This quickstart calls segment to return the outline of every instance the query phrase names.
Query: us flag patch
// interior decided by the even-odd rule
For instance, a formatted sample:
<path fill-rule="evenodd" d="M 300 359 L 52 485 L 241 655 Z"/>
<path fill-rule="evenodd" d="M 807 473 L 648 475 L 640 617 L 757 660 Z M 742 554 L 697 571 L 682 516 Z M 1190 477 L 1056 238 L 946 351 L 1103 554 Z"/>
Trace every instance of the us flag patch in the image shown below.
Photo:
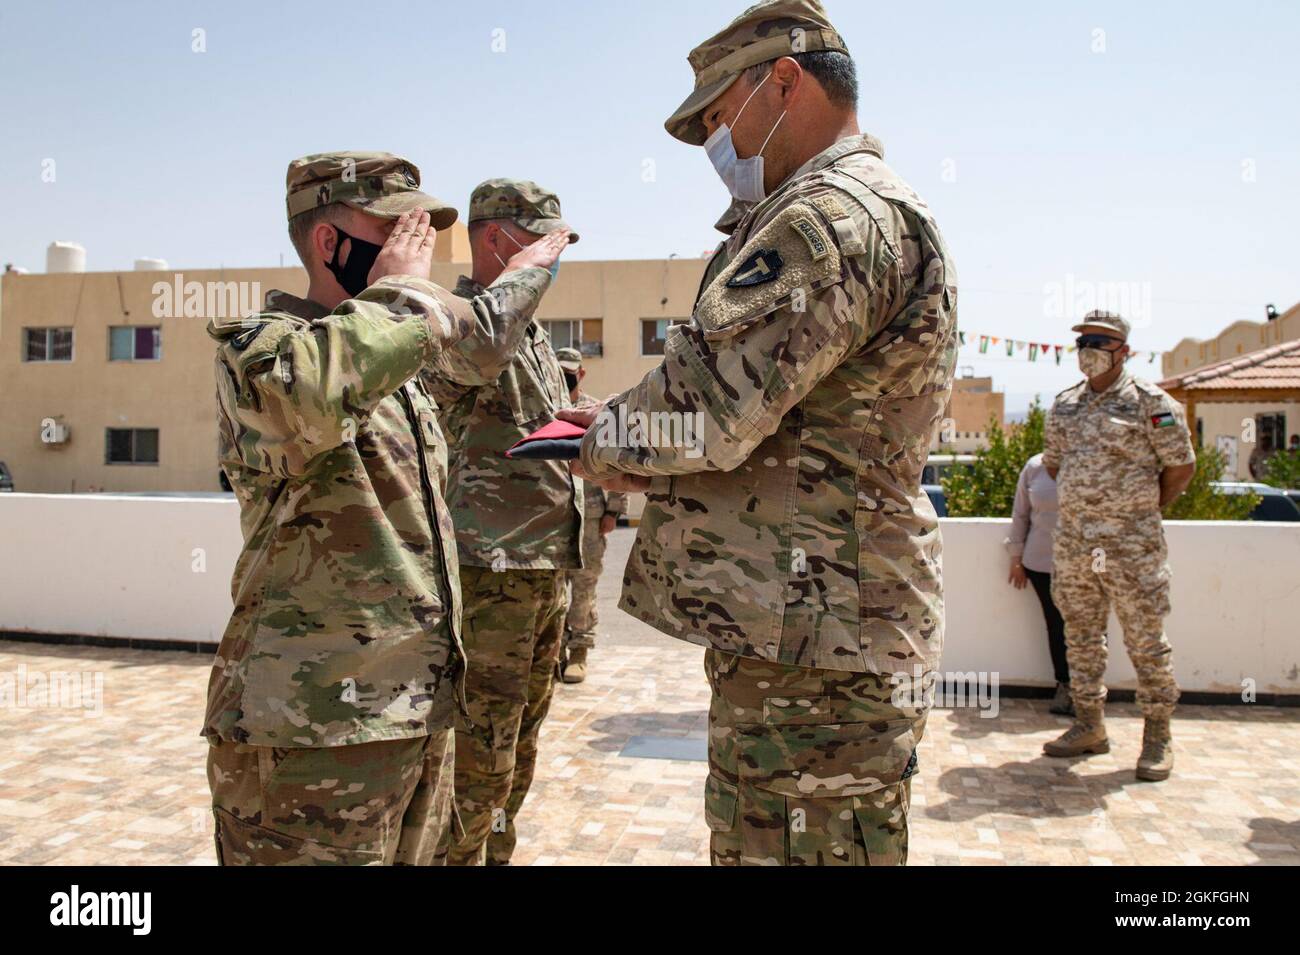
<path fill-rule="evenodd" d="M 1162 412 L 1151 416 L 1151 422 L 1154 427 L 1158 428 L 1175 426 L 1176 422 L 1175 417 L 1172 412 Z"/>

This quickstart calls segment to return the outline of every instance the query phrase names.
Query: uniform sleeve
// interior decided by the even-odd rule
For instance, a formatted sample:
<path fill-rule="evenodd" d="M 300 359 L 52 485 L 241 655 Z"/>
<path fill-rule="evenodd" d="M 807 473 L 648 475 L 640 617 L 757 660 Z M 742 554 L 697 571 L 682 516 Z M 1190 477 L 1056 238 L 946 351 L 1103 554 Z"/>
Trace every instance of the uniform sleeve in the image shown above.
<path fill-rule="evenodd" d="M 1183 406 L 1163 391 L 1148 395 L 1146 425 L 1159 465 L 1164 468 L 1195 463 L 1195 453 Z"/>
<path fill-rule="evenodd" d="M 590 428 L 581 446 L 582 467 L 596 477 L 622 472 L 651 476 L 734 469 L 767 437 L 775 432 L 785 414 L 885 322 L 900 281 L 897 264 L 883 243 L 872 246 L 872 253 L 843 258 L 827 223 L 810 204 L 795 201 L 758 230 L 701 295 L 690 322 L 669 327 L 663 362 L 632 389 L 612 399 Z"/>
<path fill-rule="evenodd" d="M 241 324 L 249 331 L 220 345 L 217 356 L 217 396 L 241 461 L 254 470 L 286 476 L 305 474 L 314 458 L 351 440 L 374 407 L 416 374 L 422 366 L 469 331 L 468 315 L 452 294 L 425 280 L 405 276 L 385 278 L 321 319 L 305 324 L 271 314 Z"/>
<path fill-rule="evenodd" d="M 537 307 L 551 280 L 548 270 L 537 267 L 505 272 L 492 284 L 472 299 L 466 300 L 472 321 L 468 334 L 453 347 L 442 351 L 430 365 L 428 377 L 442 377 L 451 383 L 439 390 L 439 403 L 455 403 L 470 389 L 494 383 L 511 362 L 521 343 Z"/>
<path fill-rule="evenodd" d="M 605 513 L 608 514 L 621 515 L 626 513 L 628 500 L 626 492 L 616 491 L 606 492 Z"/>
<path fill-rule="evenodd" d="M 1060 420 L 1056 413 L 1056 403 L 1047 413 L 1044 425 L 1044 448 L 1042 462 L 1044 467 L 1054 471 L 1060 468 L 1063 450 L 1063 438 L 1060 426 Z"/>

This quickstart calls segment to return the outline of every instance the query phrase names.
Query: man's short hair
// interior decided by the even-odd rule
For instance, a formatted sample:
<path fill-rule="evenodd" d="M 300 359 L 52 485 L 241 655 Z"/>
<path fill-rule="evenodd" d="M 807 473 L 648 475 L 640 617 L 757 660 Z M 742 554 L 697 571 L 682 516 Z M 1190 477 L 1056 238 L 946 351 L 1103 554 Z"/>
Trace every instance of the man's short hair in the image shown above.
<path fill-rule="evenodd" d="M 316 225 L 322 223 L 336 223 L 342 220 L 341 210 L 347 207 L 335 203 L 314 207 L 295 216 L 288 221 L 288 232 L 293 245 L 304 265 L 308 265 L 311 250 L 310 235 Z"/>
<path fill-rule="evenodd" d="M 789 54 L 803 70 L 815 78 L 832 104 L 847 109 L 855 109 L 858 101 L 858 83 L 854 61 L 850 56 L 839 51 L 829 50 Z M 769 61 L 747 68 L 742 75 L 751 85 L 759 82 L 772 70 L 774 61 Z"/>

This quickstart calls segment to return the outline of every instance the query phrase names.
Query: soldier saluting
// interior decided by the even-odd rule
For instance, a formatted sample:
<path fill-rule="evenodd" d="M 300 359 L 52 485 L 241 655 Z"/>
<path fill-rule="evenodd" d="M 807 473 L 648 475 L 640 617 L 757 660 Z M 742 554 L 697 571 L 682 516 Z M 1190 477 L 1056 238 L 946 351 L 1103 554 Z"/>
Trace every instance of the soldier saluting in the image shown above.
<path fill-rule="evenodd" d="M 1107 655 L 1105 629 L 1112 604 L 1122 625 L 1125 643 L 1138 677 L 1137 702 L 1145 719 L 1143 745 L 1136 769 L 1137 779 L 1166 780 L 1174 766 L 1170 719 L 1179 695 L 1163 623 L 1169 611 L 1170 573 L 1160 511 L 1184 491 L 1195 472 L 1195 454 L 1181 405 L 1157 386 L 1134 377 L 1125 368 L 1129 322 L 1117 314 L 1093 310 L 1076 326 L 1079 366 L 1087 379 L 1057 395 L 1046 422 L 1043 464 L 1058 484 L 1059 516 L 1054 538 L 1052 596 L 1063 616 L 1075 721 L 1061 737 L 1044 745 L 1045 755 L 1063 757 L 1110 751 L 1103 720 Z"/>
<path fill-rule="evenodd" d="M 910 785 L 929 700 L 896 684 L 936 670 L 943 640 L 939 523 L 919 482 L 928 447 L 949 396 L 957 349 L 955 269 L 928 207 L 882 159 L 883 146 L 857 128 L 857 75 L 846 45 L 816 0 L 773 0 L 755 5 L 690 53 L 696 89 L 665 124 L 675 138 L 703 147 L 736 203 L 734 229 L 710 262 L 690 322 L 669 328 L 662 365 L 596 413 L 564 412 L 559 416 L 590 425 L 576 470 L 615 489 L 647 491 L 647 502 L 625 575 L 621 608 L 669 635 L 706 646 L 705 666 L 712 693 L 705 806 L 714 864 L 903 864 L 907 858 Z M 691 415 L 691 442 L 610 442 L 608 422 L 625 415 Z"/>

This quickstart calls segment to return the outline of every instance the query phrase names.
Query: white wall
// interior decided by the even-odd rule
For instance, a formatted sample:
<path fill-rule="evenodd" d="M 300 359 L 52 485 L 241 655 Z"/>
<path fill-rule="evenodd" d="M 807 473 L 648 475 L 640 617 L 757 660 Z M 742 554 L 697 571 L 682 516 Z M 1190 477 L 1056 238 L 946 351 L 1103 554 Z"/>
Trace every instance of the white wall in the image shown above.
<path fill-rule="evenodd" d="M 238 508 L 233 499 L 0 494 L 0 630 L 218 642 L 230 610 L 229 579 L 239 548 Z M 1166 524 L 1173 575 L 1173 611 L 1167 622 L 1178 680 L 1184 689 L 1238 693 L 1243 678 L 1253 678 L 1258 692 L 1300 694 L 1300 524 L 1175 522 Z M 1051 670 L 1039 605 L 1031 589 L 1016 591 L 1006 583 L 1007 560 L 1001 544 L 1009 522 L 1001 519 L 946 519 L 942 522 L 948 622 L 944 672 L 995 671 L 1002 685 L 1050 684 Z M 1106 682 L 1118 688 L 1135 686 L 1117 625 L 1112 619 L 1112 654 Z M 207 572 L 195 572 L 195 548 L 204 551 Z"/>

